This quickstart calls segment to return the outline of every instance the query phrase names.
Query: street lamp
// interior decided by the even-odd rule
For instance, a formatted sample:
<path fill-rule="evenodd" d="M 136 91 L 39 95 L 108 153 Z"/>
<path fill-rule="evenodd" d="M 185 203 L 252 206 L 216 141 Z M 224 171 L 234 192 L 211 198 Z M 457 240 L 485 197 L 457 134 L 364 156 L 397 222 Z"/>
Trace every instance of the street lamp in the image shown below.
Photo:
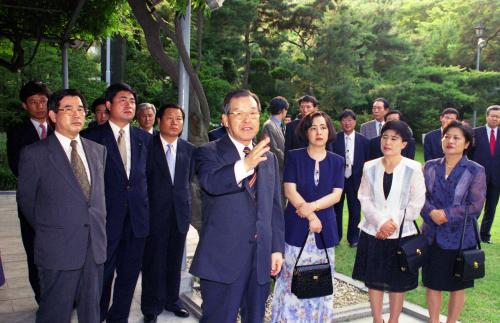
<path fill-rule="evenodd" d="M 482 38 L 484 31 L 485 27 L 483 23 L 481 22 L 476 26 L 474 27 L 475 31 L 475 34 L 477 38 L 477 47 L 476 66 L 476 70 L 480 72 L 480 58 L 481 50 L 486 44 L 484 38 Z M 474 107 L 473 114 L 472 123 L 473 127 L 476 127 L 477 113 L 476 107 Z"/>

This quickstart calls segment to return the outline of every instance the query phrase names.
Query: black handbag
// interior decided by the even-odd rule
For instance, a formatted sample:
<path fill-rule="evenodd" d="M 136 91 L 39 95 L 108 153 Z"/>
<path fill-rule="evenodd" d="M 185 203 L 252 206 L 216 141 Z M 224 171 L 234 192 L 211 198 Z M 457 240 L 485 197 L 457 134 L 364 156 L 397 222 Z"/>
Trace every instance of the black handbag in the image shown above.
<path fill-rule="evenodd" d="M 319 234 L 323 243 L 327 261 L 326 263 L 299 266 L 297 265 L 307 240 L 309 233 L 309 231 L 299 253 L 294 267 L 292 279 L 291 292 L 296 295 L 300 299 L 305 299 L 325 296 L 333 294 L 333 286 L 330 262 L 322 233 Z"/>
<path fill-rule="evenodd" d="M 406 214 L 406 208 L 405 210 L 403 219 L 400 226 L 399 237 L 399 245 L 396 250 L 396 254 L 400 271 L 403 272 L 418 273 L 419 268 L 423 266 L 426 260 L 427 255 L 429 250 L 428 243 L 426 237 L 422 235 L 416 222 L 414 220 L 413 222 L 417 230 L 418 234 L 414 236 L 410 239 L 403 243 L 401 242 L 404 223 L 405 218 Z"/>
<path fill-rule="evenodd" d="M 472 218 L 475 235 L 477 242 L 478 249 L 462 250 L 463 243 L 468 215 L 467 209 L 466 209 L 464 222 L 461 239 L 458 252 L 454 266 L 454 278 L 461 281 L 469 281 L 482 278 L 485 276 L 485 253 L 481 248 L 477 226 L 476 219 Z"/>

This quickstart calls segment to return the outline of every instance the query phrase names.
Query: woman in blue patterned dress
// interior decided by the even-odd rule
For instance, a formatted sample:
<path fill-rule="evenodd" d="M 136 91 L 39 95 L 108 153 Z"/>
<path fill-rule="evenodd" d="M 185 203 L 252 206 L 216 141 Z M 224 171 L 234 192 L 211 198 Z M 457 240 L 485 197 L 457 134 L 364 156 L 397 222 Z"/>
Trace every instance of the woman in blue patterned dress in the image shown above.
<path fill-rule="evenodd" d="M 483 166 L 467 159 L 465 152 L 473 145 L 473 130 L 457 121 L 453 121 L 443 129 L 442 142 L 444 157 L 428 161 L 424 167 L 424 174 L 427 191 L 425 204 L 422 210 L 424 221 L 423 231 L 431 243 L 430 254 L 427 264 L 423 268 L 422 273 L 423 283 L 427 290 L 427 301 L 430 318 L 429 322 L 439 322 L 442 291 L 449 291 L 450 295 L 448 307 L 448 322 L 456 322 L 464 305 L 465 299 L 465 288 L 473 287 L 475 281 L 463 282 L 453 279 L 453 267 L 461 238 L 465 212 L 469 212 L 464 239 L 463 250 L 476 247 L 475 222 L 480 214 L 484 204 L 486 192 L 486 176 Z"/>
<path fill-rule="evenodd" d="M 338 242 L 337 226 L 333 205 L 338 202 L 341 195 L 344 183 L 344 159 L 340 156 L 326 150 L 326 145 L 336 139 L 336 134 L 329 116 L 323 112 L 315 112 L 303 118 L 298 128 L 302 137 L 308 140 L 308 147 L 289 151 L 286 157 L 284 172 L 284 189 L 288 202 L 285 214 L 285 261 L 276 282 L 273 299 L 272 322 L 308 323 L 319 322 L 333 322 L 333 295 L 308 299 L 298 299 L 291 291 L 292 274 L 298 254 L 304 241 L 308 237 L 298 264 L 314 264 L 326 262 L 325 246 L 331 263 L 333 280 L 334 254 L 334 247 Z M 326 246 L 321 241 L 318 232 L 322 232 Z"/>

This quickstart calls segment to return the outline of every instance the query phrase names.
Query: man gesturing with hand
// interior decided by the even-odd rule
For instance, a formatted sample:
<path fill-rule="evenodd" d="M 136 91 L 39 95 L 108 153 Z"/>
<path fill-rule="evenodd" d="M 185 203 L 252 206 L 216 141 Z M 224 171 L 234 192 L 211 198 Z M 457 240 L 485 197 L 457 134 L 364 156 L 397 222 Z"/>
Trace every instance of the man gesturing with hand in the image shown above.
<path fill-rule="evenodd" d="M 280 271 L 283 260 L 284 242 L 284 222 L 281 203 L 281 188 L 277 159 L 269 150 L 268 137 L 254 146 L 253 141 L 259 130 L 260 104 L 258 97 L 248 90 L 237 90 L 225 96 L 222 122 L 228 131 L 228 135 L 202 146 L 196 150 L 194 155 L 198 179 L 203 192 L 203 221 L 200 239 L 191 268 L 191 273 L 201 278 L 201 290 L 203 301 L 203 315 L 200 322 L 235 322 L 241 307 L 242 322 L 262 322 L 265 310 L 265 304 L 269 290 L 269 275 L 277 275 Z"/>

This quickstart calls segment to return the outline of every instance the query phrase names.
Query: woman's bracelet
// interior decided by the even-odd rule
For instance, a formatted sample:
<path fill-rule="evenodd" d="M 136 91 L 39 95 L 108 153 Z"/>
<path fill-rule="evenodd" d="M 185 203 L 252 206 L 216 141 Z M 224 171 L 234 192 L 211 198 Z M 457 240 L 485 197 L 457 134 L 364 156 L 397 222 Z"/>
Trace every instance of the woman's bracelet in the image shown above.
<path fill-rule="evenodd" d="M 320 209 L 317 201 L 314 202 L 315 208 L 315 212 L 318 212 Z"/>

